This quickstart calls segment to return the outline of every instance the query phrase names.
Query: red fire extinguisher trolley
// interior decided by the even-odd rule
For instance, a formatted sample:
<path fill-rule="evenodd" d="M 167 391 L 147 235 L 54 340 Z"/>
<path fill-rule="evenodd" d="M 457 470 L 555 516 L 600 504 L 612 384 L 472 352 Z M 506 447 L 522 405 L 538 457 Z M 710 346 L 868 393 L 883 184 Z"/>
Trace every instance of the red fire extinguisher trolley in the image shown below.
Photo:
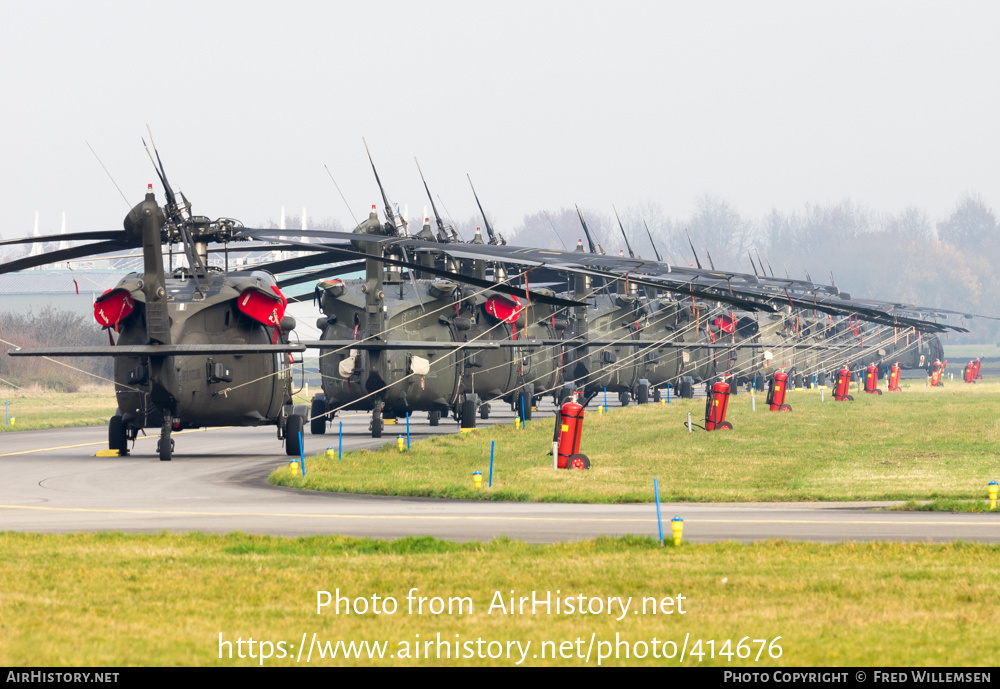
<path fill-rule="evenodd" d="M 838 377 L 834 392 L 835 401 L 854 401 L 854 397 L 849 394 L 851 372 L 846 366 L 838 371 Z"/>
<path fill-rule="evenodd" d="M 712 387 L 706 401 L 705 428 L 708 432 L 720 429 L 729 430 L 733 429 L 733 425 L 725 420 L 730 392 L 730 387 L 728 383 L 722 382 L 717 382 Z"/>
<path fill-rule="evenodd" d="M 787 391 L 788 379 L 788 375 L 782 371 L 777 371 L 772 377 L 769 382 L 769 388 L 766 402 L 769 406 L 771 411 L 792 411 L 790 405 L 785 404 L 785 399 Z"/>
<path fill-rule="evenodd" d="M 873 363 L 867 367 L 865 374 L 864 391 L 869 394 L 881 395 L 882 393 L 878 386 L 878 367 Z"/>
<path fill-rule="evenodd" d="M 940 360 L 936 360 L 933 365 L 933 369 L 930 378 L 930 385 L 933 387 L 943 387 L 944 385 L 941 380 L 942 372 L 945 366 Z"/>
<path fill-rule="evenodd" d="M 901 371 L 898 361 L 891 367 L 888 388 L 890 392 L 900 392 L 901 390 L 899 383 Z"/>
<path fill-rule="evenodd" d="M 582 435 L 584 407 L 576 402 L 571 401 L 564 404 L 561 409 L 561 432 L 559 437 L 557 467 L 565 469 L 590 469 L 590 460 L 584 455 L 579 453 Z"/>
<path fill-rule="evenodd" d="M 974 383 L 976 379 L 975 372 L 975 360 L 969 362 L 965 368 L 964 377 L 964 383 Z"/>

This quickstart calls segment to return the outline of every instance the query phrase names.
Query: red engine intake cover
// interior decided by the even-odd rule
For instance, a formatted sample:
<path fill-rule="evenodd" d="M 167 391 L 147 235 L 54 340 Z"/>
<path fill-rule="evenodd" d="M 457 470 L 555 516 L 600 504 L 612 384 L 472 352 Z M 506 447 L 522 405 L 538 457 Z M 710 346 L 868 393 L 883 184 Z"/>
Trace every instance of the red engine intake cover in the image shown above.
<path fill-rule="evenodd" d="M 723 332 L 729 334 L 733 333 L 736 327 L 736 320 L 732 317 L 727 315 L 715 319 L 714 323 L 716 327 Z"/>
<path fill-rule="evenodd" d="M 94 318 L 103 327 L 115 327 L 134 311 L 134 301 L 129 291 L 124 289 L 110 289 L 97 299 L 94 304 Z"/>
<path fill-rule="evenodd" d="M 271 294 L 260 288 L 250 288 L 243 291 L 238 298 L 238 307 L 240 311 L 261 323 L 268 326 L 275 326 L 279 325 L 285 313 L 288 302 L 276 286 L 271 286 Z"/>
<path fill-rule="evenodd" d="M 516 323 L 524 307 L 520 300 L 515 296 L 506 297 L 492 296 L 486 302 L 484 307 L 487 313 L 501 321 L 509 323 Z"/>

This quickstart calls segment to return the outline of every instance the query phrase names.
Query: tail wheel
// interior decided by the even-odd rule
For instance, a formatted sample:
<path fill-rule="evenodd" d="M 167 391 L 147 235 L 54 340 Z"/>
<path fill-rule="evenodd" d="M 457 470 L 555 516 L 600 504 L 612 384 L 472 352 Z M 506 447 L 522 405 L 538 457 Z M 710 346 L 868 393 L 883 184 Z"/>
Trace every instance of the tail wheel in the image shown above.
<path fill-rule="evenodd" d="M 574 470 L 589 470 L 591 465 L 588 456 L 581 454 L 574 454 L 569 459 L 567 463 L 567 468 Z"/>
<path fill-rule="evenodd" d="M 730 422 L 726 421 L 725 421 L 718 425 L 717 429 L 724 430 L 733 430 L 733 426 Z"/>
<path fill-rule="evenodd" d="M 791 412 L 792 410 L 791 406 L 786 404 L 780 406 L 779 412 L 780 411 L 786 411 Z"/>
<path fill-rule="evenodd" d="M 312 435 L 321 435 L 325 434 L 326 430 L 327 421 L 325 400 L 314 398 L 312 401 L 310 414 L 311 418 L 310 423 L 310 430 Z"/>

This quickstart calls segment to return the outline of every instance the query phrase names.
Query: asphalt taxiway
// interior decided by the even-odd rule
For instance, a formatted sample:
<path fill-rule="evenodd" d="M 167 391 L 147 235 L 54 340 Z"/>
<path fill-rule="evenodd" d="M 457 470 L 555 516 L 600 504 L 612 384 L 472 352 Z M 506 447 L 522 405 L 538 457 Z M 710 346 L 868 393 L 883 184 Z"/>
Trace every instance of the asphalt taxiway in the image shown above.
<path fill-rule="evenodd" d="M 128 457 L 96 457 L 95 452 L 107 446 L 107 427 L 88 427 L 0 434 L 0 530 L 43 532 L 114 531 L 133 532 L 241 532 L 287 536 L 330 534 L 392 538 L 410 535 L 426 535 L 455 540 L 482 540 L 504 535 L 534 543 L 576 540 L 605 535 L 657 535 L 655 505 L 586 505 L 447 500 L 322 493 L 275 487 L 265 481 L 269 473 L 289 460 L 271 428 L 197 430 L 175 434 L 176 448 L 173 462 L 158 462 L 154 437 L 140 438 Z M 879 503 L 783 503 L 695 504 L 663 504 L 664 522 L 677 514 L 685 520 L 684 538 L 694 542 L 726 540 L 751 541 L 772 538 L 828 542 L 851 540 L 952 541 L 1000 542 L 1000 514 L 878 511 Z M 344 450 L 369 447 L 392 440 L 404 427 L 387 427 L 384 439 L 374 440 L 368 435 L 368 415 L 347 413 L 344 417 Z M 432 429 L 424 418 L 415 418 L 410 430 L 415 441 L 432 433 L 455 432 L 451 419 Z M 306 453 L 317 453 L 336 443 L 336 436 L 305 436 Z M 490 421 L 510 422 L 509 414 L 496 413 Z"/>

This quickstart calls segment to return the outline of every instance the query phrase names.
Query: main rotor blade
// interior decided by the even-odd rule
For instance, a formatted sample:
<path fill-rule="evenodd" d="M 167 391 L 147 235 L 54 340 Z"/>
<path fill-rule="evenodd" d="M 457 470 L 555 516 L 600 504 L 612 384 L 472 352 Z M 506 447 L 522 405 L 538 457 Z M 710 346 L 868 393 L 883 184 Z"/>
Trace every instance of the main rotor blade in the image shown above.
<path fill-rule="evenodd" d="M 109 241 L 79 246 L 35 256 L 24 257 L 0 265 L 0 274 L 8 273 L 35 267 L 83 257 L 92 256 L 133 248 L 133 244 L 119 240 L 117 241 Z"/>
<path fill-rule="evenodd" d="M 116 231 L 102 231 L 80 232 L 69 234 L 48 235 L 35 237 L 30 237 L 0 241 L 0 245 L 10 245 L 65 241 L 104 240 L 126 240 L 126 235 L 122 230 Z"/>

